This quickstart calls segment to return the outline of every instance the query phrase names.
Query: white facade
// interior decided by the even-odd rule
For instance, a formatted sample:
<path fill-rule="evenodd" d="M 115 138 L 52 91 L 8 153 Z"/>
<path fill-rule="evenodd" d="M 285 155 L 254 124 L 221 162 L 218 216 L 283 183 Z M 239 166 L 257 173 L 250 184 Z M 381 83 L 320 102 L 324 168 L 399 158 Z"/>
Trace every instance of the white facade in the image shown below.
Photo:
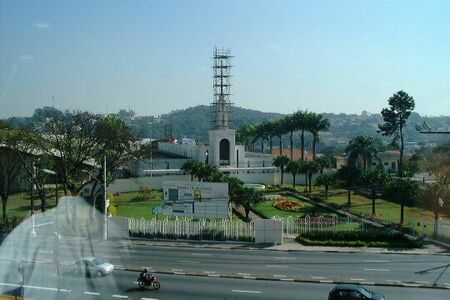
<path fill-rule="evenodd" d="M 216 130 L 209 130 L 209 143 L 208 160 L 208 164 L 219 166 L 225 166 L 236 167 L 236 155 L 235 134 L 235 130 L 229 129 L 220 129 Z"/>
<path fill-rule="evenodd" d="M 229 218 L 230 216 L 230 211 L 228 191 L 228 183 L 197 182 L 165 181 L 163 183 L 164 210 L 163 215 L 170 215 L 196 217 Z"/>

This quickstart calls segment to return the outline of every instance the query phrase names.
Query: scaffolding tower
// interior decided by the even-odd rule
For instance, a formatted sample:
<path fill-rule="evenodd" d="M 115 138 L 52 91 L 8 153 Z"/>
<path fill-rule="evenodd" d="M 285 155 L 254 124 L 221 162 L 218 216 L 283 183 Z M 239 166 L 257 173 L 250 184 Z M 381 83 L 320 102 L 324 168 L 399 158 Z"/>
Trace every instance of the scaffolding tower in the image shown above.
<path fill-rule="evenodd" d="M 231 75 L 230 74 L 231 67 L 230 61 L 232 57 L 231 50 L 217 49 L 215 47 L 213 59 L 213 90 L 214 98 L 211 104 L 211 128 L 215 130 L 220 129 L 229 129 L 230 122 L 229 117 L 231 110 L 232 104 L 230 100 L 230 89 L 231 85 L 230 80 Z"/>

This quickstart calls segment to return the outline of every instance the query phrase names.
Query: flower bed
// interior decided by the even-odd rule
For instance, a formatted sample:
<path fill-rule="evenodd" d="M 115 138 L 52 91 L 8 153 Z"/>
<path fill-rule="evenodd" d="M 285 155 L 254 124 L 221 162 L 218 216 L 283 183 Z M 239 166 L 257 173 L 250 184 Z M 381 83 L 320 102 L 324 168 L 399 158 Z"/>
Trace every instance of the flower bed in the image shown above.
<path fill-rule="evenodd" d="M 272 206 L 280 210 L 284 211 L 295 212 L 299 212 L 304 206 L 303 204 L 297 201 L 282 199 L 283 200 L 278 200 L 273 202 Z"/>

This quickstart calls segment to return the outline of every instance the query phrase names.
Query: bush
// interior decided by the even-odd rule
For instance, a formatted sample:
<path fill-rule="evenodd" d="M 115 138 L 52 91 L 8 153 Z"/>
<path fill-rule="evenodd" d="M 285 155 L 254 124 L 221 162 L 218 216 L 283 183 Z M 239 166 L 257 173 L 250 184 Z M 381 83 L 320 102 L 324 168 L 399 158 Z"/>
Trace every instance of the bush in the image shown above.
<path fill-rule="evenodd" d="M 313 231 L 297 236 L 296 241 L 305 245 L 330 246 L 367 247 L 383 247 L 406 248 L 419 248 L 422 246 L 420 242 L 408 239 L 402 233 L 382 230 L 384 231 Z"/>
<path fill-rule="evenodd" d="M 272 206 L 280 210 L 284 211 L 295 212 L 299 212 L 304 206 L 303 204 L 297 201 L 289 200 L 278 200 L 273 202 Z"/>
<path fill-rule="evenodd" d="M 139 202 L 152 201 L 159 200 L 158 198 L 158 194 L 154 191 L 150 189 L 142 189 L 137 193 L 139 194 L 135 196 L 129 201 L 135 202 Z"/>

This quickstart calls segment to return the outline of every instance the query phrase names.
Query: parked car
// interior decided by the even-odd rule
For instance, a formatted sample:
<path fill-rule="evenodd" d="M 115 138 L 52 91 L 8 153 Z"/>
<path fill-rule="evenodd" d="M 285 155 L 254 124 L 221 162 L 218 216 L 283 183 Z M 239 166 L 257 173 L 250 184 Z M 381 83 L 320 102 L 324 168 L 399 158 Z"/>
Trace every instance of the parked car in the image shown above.
<path fill-rule="evenodd" d="M 387 300 L 384 296 L 378 293 L 373 292 L 366 288 L 360 285 L 354 284 L 340 284 L 330 290 L 328 300 Z"/>
<path fill-rule="evenodd" d="M 73 269 L 74 273 L 79 274 L 83 274 L 87 276 L 105 276 L 111 273 L 114 269 L 114 265 L 106 262 L 102 262 L 102 261 L 94 257 L 84 257 L 77 260 L 73 263 Z"/>

